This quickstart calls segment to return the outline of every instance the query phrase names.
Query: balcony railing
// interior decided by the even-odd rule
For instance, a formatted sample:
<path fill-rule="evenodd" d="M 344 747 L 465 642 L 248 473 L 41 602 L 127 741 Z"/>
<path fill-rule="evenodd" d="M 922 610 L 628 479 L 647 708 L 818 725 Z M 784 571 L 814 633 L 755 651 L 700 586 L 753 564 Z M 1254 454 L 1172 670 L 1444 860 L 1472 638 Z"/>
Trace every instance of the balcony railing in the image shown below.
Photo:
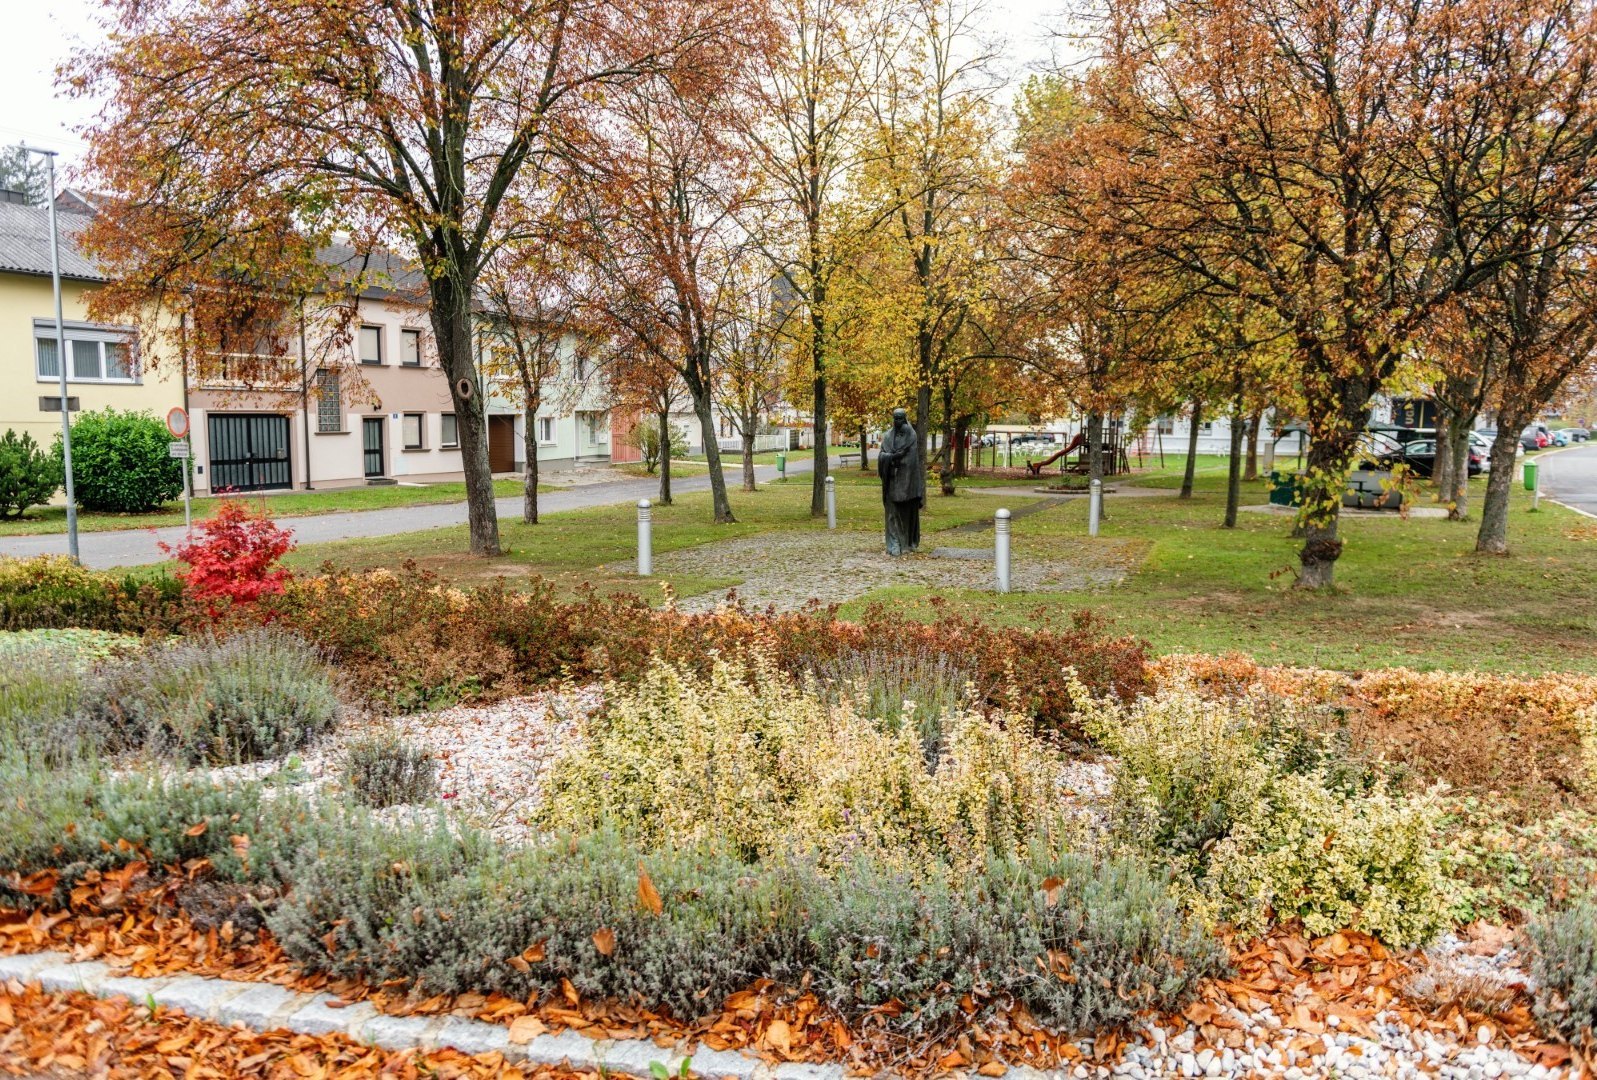
<path fill-rule="evenodd" d="M 195 375 L 196 386 L 202 389 L 287 391 L 300 389 L 302 377 L 300 359 L 296 356 L 236 353 L 214 354 L 208 356 L 204 365 Z"/>

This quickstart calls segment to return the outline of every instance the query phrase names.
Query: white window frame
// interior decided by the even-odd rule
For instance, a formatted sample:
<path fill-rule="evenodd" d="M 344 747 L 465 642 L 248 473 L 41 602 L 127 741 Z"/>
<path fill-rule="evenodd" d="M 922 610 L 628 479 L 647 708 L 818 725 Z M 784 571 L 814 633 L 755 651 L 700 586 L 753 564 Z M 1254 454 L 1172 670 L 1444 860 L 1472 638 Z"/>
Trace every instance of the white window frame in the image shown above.
<path fill-rule="evenodd" d="M 401 345 L 400 366 L 414 368 L 423 366 L 421 341 L 422 333 L 420 329 L 410 328 L 401 328 Z M 414 348 L 414 363 L 409 358 L 412 344 Z"/>
<path fill-rule="evenodd" d="M 356 353 L 358 362 L 364 366 L 385 366 L 385 358 L 383 326 L 376 324 L 361 324 L 358 329 L 356 339 Z M 367 331 L 375 331 L 377 347 L 377 359 L 368 361 L 364 352 L 364 339 Z"/>
<path fill-rule="evenodd" d="M 142 383 L 136 346 L 136 336 L 132 330 L 86 324 L 65 323 L 64 327 L 65 351 L 58 349 L 57 364 L 65 363 L 69 384 L 138 385 Z M 43 374 L 40 344 L 47 342 L 53 346 L 58 344 L 53 320 L 34 320 L 34 354 L 36 383 L 59 384 L 59 374 Z M 74 373 L 71 358 L 75 342 L 90 342 L 98 344 L 98 377 L 80 377 Z M 125 377 L 107 377 L 105 350 L 107 343 L 126 347 L 129 375 Z"/>
<path fill-rule="evenodd" d="M 408 451 L 426 450 L 426 427 L 427 413 L 410 412 L 401 414 L 401 437 L 402 449 Z M 407 426 L 413 418 L 416 422 L 416 441 L 413 445 L 410 441 Z"/>
<path fill-rule="evenodd" d="M 459 436 L 458 419 L 455 413 L 441 413 L 440 418 L 440 449 L 457 449 L 459 445 Z M 455 421 L 455 435 L 452 440 L 448 434 L 448 421 Z"/>
<path fill-rule="evenodd" d="M 536 418 L 537 430 L 537 441 L 539 445 L 555 445 L 556 439 L 555 417 L 540 416 Z"/>

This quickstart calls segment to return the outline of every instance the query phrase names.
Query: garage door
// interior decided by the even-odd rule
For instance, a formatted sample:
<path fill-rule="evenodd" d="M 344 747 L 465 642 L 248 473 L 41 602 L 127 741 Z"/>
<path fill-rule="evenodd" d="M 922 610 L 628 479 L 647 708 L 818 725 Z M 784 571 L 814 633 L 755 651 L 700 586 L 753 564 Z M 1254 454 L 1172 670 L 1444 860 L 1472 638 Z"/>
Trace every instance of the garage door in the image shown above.
<path fill-rule="evenodd" d="M 290 488 L 292 484 L 291 465 L 289 456 L 290 434 L 288 418 L 282 416 L 262 414 L 210 414 L 209 419 L 209 448 L 212 491 L 251 491 Z"/>

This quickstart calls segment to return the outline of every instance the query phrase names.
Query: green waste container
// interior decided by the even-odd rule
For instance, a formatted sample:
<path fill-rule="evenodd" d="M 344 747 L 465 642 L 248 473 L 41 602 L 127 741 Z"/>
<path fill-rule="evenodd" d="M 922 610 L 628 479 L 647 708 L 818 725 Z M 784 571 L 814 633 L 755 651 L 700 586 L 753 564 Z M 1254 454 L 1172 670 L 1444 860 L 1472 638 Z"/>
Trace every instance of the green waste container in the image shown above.
<path fill-rule="evenodd" d="M 785 452 L 778 452 L 777 457 L 777 465 L 779 476 L 785 477 L 785 473 L 786 457 Z"/>
<path fill-rule="evenodd" d="M 1533 492 L 1537 489 L 1538 462 L 1531 460 L 1526 460 L 1523 464 L 1523 481 L 1525 490 Z"/>

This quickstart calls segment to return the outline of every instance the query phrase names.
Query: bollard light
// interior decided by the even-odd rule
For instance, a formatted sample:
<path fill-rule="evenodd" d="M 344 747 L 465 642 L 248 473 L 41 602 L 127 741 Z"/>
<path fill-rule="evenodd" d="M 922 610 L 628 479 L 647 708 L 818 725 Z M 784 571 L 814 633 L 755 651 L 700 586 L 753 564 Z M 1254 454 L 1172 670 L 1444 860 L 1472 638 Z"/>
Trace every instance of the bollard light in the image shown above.
<path fill-rule="evenodd" d="M 1089 528 L 1089 536 L 1094 537 L 1099 536 L 1102 504 L 1102 483 L 1101 479 L 1093 478 L 1090 483 Z"/>
<path fill-rule="evenodd" d="M 1010 589 L 1010 538 L 1011 514 L 1008 509 L 1000 508 L 995 512 L 995 566 L 997 592 L 1008 593 Z"/>
<path fill-rule="evenodd" d="M 637 504 L 638 519 L 637 524 L 638 549 L 637 558 L 637 572 L 640 577 L 647 577 L 652 575 L 652 516 L 650 500 L 642 499 Z"/>
<path fill-rule="evenodd" d="M 836 505 L 835 478 L 829 475 L 825 479 L 825 495 L 827 524 L 828 530 L 835 530 L 837 526 Z"/>

